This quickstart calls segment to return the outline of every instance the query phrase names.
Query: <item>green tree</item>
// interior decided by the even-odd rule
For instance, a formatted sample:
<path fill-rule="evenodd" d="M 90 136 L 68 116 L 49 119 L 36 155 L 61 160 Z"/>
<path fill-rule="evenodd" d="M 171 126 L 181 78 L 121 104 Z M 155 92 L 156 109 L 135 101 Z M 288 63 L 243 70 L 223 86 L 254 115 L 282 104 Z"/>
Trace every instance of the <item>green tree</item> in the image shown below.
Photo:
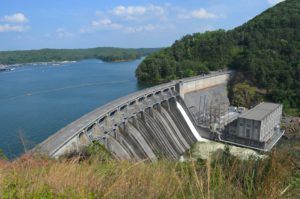
<path fill-rule="evenodd" d="M 260 101 L 261 99 L 258 94 L 255 87 L 250 86 L 247 82 L 242 82 L 244 83 L 239 83 L 233 86 L 233 92 L 232 101 L 233 105 L 237 106 L 241 106 L 250 108 L 251 107 Z"/>
<path fill-rule="evenodd" d="M 266 100 L 271 101 L 284 103 L 284 105 L 293 108 L 300 109 L 300 13 L 300 7 L 299 0 L 286 0 L 267 10 L 241 26 L 228 31 L 222 30 L 210 31 L 203 33 L 195 33 L 191 35 L 186 35 L 182 39 L 178 40 L 170 47 L 162 50 L 147 57 L 139 66 L 136 74 L 139 81 L 159 82 L 163 82 L 182 77 L 187 77 L 200 74 L 205 73 L 209 70 L 217 70 L 225 68 L 230 68 L 236 70 L 238 74 L 242 74 L 245 79 L 234 82 L 235 85 L 247 80 L 250 85 L 266 92 Z"/>

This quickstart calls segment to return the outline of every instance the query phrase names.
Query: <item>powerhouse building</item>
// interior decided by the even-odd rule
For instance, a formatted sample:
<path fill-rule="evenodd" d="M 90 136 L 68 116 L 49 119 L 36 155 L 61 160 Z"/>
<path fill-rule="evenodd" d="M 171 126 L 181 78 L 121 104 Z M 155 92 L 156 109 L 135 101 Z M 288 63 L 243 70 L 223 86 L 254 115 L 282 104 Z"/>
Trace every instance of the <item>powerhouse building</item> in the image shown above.
<path fill-rule="evenodd" d="M 266 151 L 270 150 L 276 143 L 284 133 L 280 128 L 280 124 L 282 115 L 282 105 L 273 103 L 263 102 L 253 108 L 241 114 L 236 120 L 232 122 L 227 126 L 223 135 L 223 139 L 227 141 L 235 143 L 238 145 L 242 145 Z"/>

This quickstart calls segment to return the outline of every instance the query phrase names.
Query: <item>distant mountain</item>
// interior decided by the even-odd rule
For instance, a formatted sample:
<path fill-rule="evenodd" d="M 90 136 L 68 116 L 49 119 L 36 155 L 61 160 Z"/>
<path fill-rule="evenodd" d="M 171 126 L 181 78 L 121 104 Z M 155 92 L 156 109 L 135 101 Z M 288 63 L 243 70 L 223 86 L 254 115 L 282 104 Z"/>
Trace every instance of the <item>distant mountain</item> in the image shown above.
<path fill-rule="evenodd" d="M 13 51 L 0 51 L 0 64 L 12 64 L 29 63 L 40 62 L 63 61 L 74 61 L 78 60 L 95 58 L 110 62 L 111 61 L 126 61 L 136 59 L 150 54 L 154 52 L 159 50 L 159 48 L 141 48 L 137 49 L 127 48 L 98 47 L 99 48 L 79 49 L 47 49 L 35 50 Z"/>
<path fill-rule="evenodd" d="M 252 86 L 256 87 L 264 96 L 267 100 L 284 103 L 285 107 L 294 108 L 300 108 L 300 0 L 287 0 L 267 10 L 241 26 L 229 31 L 220 30 L 184 36 L 181 40 L 176 41 L 173 45 L 149 56 L 140 64 L 136 71 L 136 75 L 139 81 L 152 82 L 163 82 L 178 78 L 191 76 L 206 72 L 225 68 L 229 68 L 237 70 L 237 77 L 234 83 L 235 84 L 245 81 Z"/>

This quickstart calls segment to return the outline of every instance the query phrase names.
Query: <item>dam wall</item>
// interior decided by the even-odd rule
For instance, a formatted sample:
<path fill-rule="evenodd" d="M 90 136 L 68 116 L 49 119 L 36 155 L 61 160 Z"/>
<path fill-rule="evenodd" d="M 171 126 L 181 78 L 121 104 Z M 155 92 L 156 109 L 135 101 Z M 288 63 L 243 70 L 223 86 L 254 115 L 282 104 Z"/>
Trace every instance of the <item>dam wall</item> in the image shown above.
<path fill-rule="evenodd" d="M 203 141 L 201 134 L 196 126 L 196 122 L 192 116 L 189 108 L 195 105 L 195 101 L 191 100 L 191 93 L 201 93 L 201 90 L 210 89 L 220 85 L 226 85 L 231 75 L 231 71 L 212 72 L 207 75 L 177 80 L 139 91 L 113 101 L 87 114 L 66 126 L 37 146 L 33 151 L 53 157 L 58 157 L 70 153 L 79 152 L 93 141 L 101 142 L 116 158 L 121 160 L 126 159 L 140 160 L 147 159 L 154 161 L 161 157 L 169 159 L 177 159 L 197 141 Z"/>
<path fill-rule="evenodd" d="M 222 72 L 211 72 L 211 73 L 207 75 L 197 76 L 189 78 L 182 79 L 180 82 L 180 94 L 184 100 L 184 96 L 189 93 L 205 89 L 219 85 L 225 84 L 226 85 L 230 78 L 232 74 L 232 71 L 226 71 Z"/>

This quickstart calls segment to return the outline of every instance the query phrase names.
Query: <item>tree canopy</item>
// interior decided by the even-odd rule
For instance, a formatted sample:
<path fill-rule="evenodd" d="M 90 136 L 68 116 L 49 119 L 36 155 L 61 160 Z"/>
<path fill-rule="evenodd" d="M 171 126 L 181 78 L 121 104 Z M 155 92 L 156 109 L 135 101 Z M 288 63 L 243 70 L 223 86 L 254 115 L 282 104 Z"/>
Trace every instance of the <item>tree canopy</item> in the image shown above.
<path fill-rule="evenodd" d="M 31 63 L 38 62 L 65 61 L 74 61 L 78 60 L 95 58 L 96 59 L 100 59 L 104 61 L 124 61 L 136 59 L 150 54 L 160 49 L 152 48 L 128 49 L 123 48 L 97 47 L 99 48 L 79 49 L 47 49 L 35 50 L 13 51 L 4 51 L 0 52 L 0 64 L 8 65 L 12 64 Z"/>
<path fill-rule="evenodd" d="M 184 36 L 182 39 L 178 40 L 170 47 L 166 48 L 147 57 L 139 66 L 136 71 L 136 75 L 139 81 L 152 82 L 163 82 L 184 77 L 187 77 L 207 72 L 213 70 L 228 68 L 236 70 L 237 74 L 241 74 L 246 79 L 234 83 L 241 83 L 246 80 L 252 86 L 266 90 L 266 98 L 271 101 L 284 103 L 285 107 L 296 108 L 300 108 L 300 0 L 287 0 L 267 10 L 241 26 L 229 31 L 221 30 L 198 33 Z"/>

